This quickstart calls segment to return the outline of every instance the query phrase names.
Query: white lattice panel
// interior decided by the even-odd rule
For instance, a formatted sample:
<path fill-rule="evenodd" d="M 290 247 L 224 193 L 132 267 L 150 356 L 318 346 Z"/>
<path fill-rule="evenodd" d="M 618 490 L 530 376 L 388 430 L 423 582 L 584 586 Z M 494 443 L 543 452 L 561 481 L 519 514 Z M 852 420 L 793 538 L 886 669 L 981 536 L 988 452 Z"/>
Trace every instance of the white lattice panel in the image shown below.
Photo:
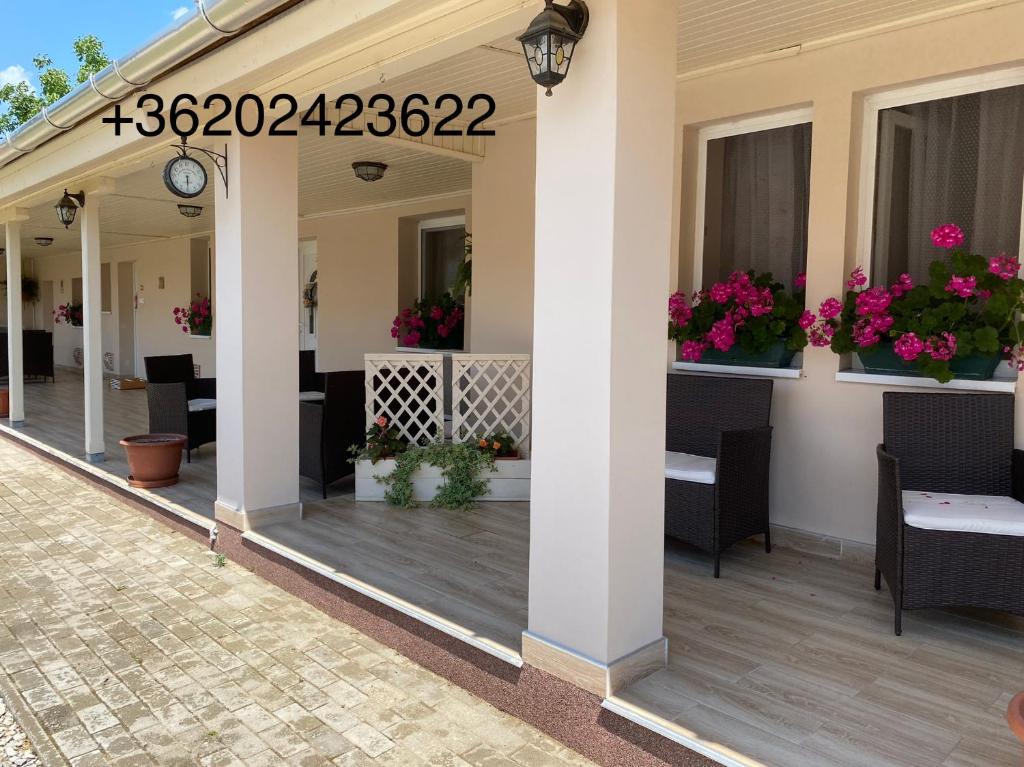
<path fill-rule="evenodd" d="M 493 355 L 453 354 L 452 359 L 452 390 L 453 442 L 474 441 L 494 433 L 504 431 L 513 436 L 523 458 L 528 456 L 531 427 L 531 355 L 519 354 Z"/>
<path fill-rule="evenodd" d="M 443 404 L 444 386 L 443 357 L 439 354 L 365 354 L 366 421 L 367 429 L 381 414 L 399 429 L 400 434 L 412 444 L 442 440 L 444 433 L 444 417 Z"/>

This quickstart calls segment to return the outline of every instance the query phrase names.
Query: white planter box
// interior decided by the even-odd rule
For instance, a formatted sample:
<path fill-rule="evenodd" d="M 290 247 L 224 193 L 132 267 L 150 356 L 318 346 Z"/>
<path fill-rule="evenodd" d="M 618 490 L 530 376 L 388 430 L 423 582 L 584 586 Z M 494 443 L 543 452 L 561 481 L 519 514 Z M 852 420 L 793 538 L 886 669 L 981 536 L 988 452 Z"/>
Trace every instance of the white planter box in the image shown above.
<path fill-rule="evenodd" d="M 496 472 L 485 472 L 484 478 L 488 483 L 490 490 L 488 494 L 477 499 L 481 501 L 530 501 L 530 459 L 500 460 L 495 462 Z M 355 493 L 357 501 L 383 501 L 386 486 L 376 480 L 375 476 L 386 476 L 395 469 L 395 459 L 385 459 L 373 464 L 367 460 L 356 461 Z M 443 481 L 440 469 L 432 466 L 422 466 L 413 477 L 414 499 L 421 502 L 430 502 Z"/>

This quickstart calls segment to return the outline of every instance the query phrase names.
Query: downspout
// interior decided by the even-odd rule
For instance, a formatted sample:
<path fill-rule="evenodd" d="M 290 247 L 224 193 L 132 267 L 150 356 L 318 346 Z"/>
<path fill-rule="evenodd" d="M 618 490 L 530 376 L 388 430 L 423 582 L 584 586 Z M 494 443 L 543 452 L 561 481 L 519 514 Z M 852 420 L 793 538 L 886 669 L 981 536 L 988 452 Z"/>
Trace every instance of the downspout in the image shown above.
<path fill-rule="evenodd" d="M 229 38 L 295 5 L 298 0 L 195 0 L 196 11 L 183 17 L 177 24 L 153 40 L 92 76 L 69 93 L 0 140 L 0 168 L 106 108 L 108 104 L 122 99 Z"/>

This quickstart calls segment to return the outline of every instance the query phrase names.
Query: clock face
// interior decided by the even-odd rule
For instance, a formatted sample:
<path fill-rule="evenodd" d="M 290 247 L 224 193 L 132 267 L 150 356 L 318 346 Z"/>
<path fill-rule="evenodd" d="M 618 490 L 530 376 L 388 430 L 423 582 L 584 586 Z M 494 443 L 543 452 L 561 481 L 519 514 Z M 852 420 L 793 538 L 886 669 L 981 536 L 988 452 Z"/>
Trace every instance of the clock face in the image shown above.
<path fill-rule="evenodd" d="M 208 180 L 206 172 L 202 165 L 196 160 L 191 157 L 176 157 L 168 162 L 164 170 L 164 183 L 173 194 L 183 198 L 193 198 L 204 192 Z"/>

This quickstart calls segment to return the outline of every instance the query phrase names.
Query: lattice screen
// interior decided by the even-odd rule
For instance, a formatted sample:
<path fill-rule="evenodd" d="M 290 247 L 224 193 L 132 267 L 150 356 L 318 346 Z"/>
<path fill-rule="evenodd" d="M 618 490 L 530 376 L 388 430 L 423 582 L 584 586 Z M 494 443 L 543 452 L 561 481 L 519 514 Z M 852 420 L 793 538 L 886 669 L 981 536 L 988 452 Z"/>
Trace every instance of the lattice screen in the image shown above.
<path fill-rule="evenodd" d="M 508 432 L 515 440 L 523 457 L 528 457 L 531 426 L 531 355 L 519 354 L 494 355 L 452 354 L 452 408 L 453 424 L 452 437 L 455 442 L 473 441 L 500 431 Z"/>
<path fill-rule="evenodd" d="M 402 436 L 414 444 L 442 440 L 444 433 L 444 415 L 443 398 L 444 388 L 443 357 L 439 354 L 365 354 L 366 422 L 367 428 L 382 414 L 398 428 Z"/>

